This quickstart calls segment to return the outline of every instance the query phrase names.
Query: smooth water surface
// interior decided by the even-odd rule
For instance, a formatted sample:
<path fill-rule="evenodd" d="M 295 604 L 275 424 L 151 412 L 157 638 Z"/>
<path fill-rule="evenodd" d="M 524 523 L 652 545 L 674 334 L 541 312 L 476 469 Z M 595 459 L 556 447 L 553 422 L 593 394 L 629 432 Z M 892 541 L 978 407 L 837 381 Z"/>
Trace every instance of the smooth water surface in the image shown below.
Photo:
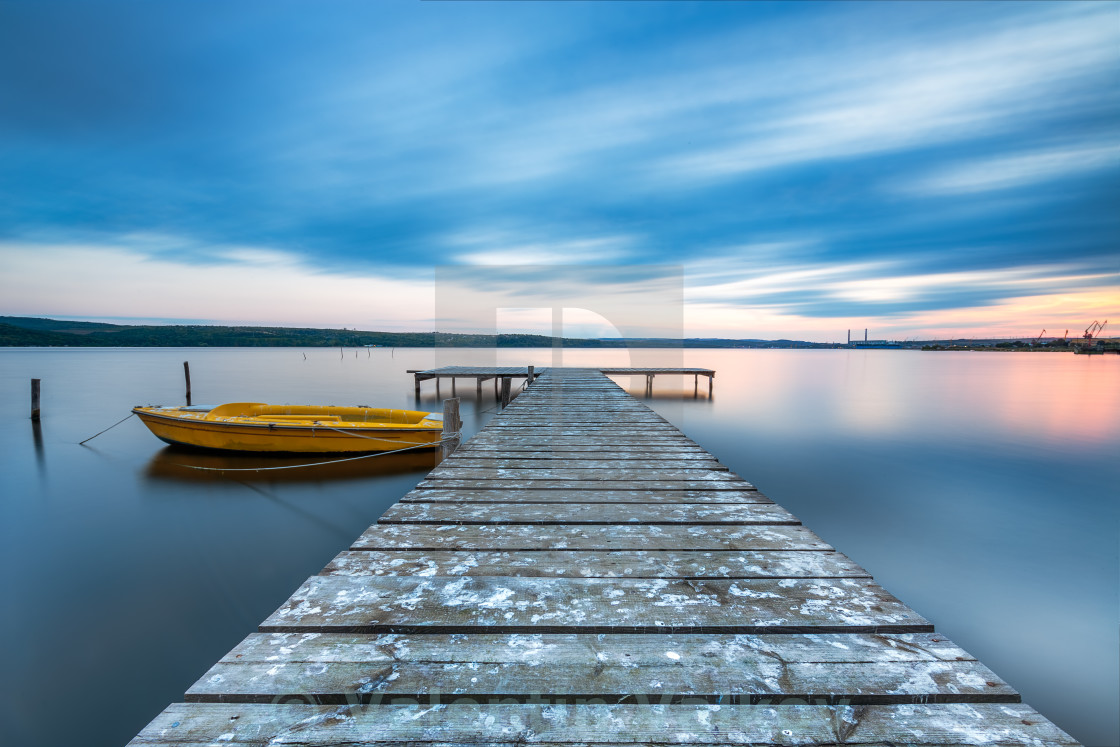
<path fill-rule="evenodd" d="M 4 610 L 3 729 L 11 744 L 123 744 L 194 681 L 416 483 L 439 458 L 429 453 L 401 454 L 328 466 L 258 473 L 209 473 L 183 466 L 259 467 L 296 463 L 293 459 L 204 455 L 165 447 L 133 417 L 82 447 L 77 442 L 118 421 L 133 404 L 180 403 L 183 395 L 182 360 L 190 360 L 194 402 L 259 401 L 278 403 L 363 404 L 416 409 L 410 370 L 449 363 L 550 366 L 554 350 L 307 349 L 0 349 Z M 717 369 L 714 397 L 708 400 L 705 382 L 694 399 L 692 378 L 658 377 L 650 405 L 875 575 L 878 581 L 1017 688 L 1027 702 L 1088 745 L 1116 745 L 1118 700 L 1118 485 L 1120 445 L 1120 358 L 1057 354 L 882 351 L 686 350 L 682 364 Z M 566 350 L 564 366 L 682 365 L 681 351 Z M 495 411 L 492 384 L 477 401 L 473 381 L 458 387 L 467 434 L 475 432 Z M 30 378 L 43 379 L 43 422 L 37 429 L 28 420 Z M 441 409 L 429 382 L 419 409 Z M 619 379 L 640 397 L 645 380 Z"/>

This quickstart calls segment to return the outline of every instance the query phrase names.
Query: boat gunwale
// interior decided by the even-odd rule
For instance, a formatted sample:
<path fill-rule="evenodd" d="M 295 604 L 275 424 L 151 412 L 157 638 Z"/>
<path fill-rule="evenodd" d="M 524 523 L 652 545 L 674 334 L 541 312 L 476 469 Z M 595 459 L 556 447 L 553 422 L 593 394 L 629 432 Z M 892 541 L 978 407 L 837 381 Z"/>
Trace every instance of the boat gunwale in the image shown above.
<path fill-rule="evenodd" d="M 444 427 L 421 427 L 417 425 L 374 422 L 367 425 L 356 424 L 345 427 L 322 423 L 318 425 L 304 424 L 288 424 L 281 422 L 254 423 L 248 418 L 232 418 L 220 420 L 206 420 L 202 418 L 186 417 L 179 417 L 151 411 L 150 406 L 136 406 L 131 412 L 141 418 L 148 417 L 182 425 L 213 426 L 219 430 L 233 426 L 274 431 L 282 430 L 289 431 L 314 431 L 318 429 L 345 433 L 351 435 L 382 431 L 389 434 L 402 433 L 442 432 Z M 349 424 L 356 421 L 341 421 Z"/>

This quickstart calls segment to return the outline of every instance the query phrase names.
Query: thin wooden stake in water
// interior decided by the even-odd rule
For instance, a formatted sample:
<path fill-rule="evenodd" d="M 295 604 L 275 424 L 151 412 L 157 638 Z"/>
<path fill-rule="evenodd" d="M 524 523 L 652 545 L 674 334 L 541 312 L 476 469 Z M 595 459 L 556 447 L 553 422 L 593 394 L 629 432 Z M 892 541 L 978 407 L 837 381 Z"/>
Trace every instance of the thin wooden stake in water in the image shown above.
<path fill-rule="evenodd" d="M 35 422 L 40 421 L 40 379 L 31 379 L 31 420 Z"/>
<path fill-rule="evenodd" d="M 189 366 L 189 362 L 184 361 L 183 365 L 185 378 L 185 387 L 186 405 L 191 406 L 191 386 Z"/>

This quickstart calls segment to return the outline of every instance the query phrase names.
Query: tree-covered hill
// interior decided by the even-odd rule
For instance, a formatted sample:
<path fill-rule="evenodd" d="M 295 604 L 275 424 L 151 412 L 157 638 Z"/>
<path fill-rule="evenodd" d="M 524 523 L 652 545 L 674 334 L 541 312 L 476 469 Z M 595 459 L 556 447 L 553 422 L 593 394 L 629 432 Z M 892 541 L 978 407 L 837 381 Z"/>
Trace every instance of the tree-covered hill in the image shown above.
<path fill-rule="evenodd" d="M 187 325 L 123 325 L 22 317 L 0 316 L 0 347 L 348 347 L 371 346 L 398 347 L 487 347 L 532 348 L 553 347 L 554 340 L 550 336 L 526 334 L 457 334 L 426 332 L 394 332 L 276 327 Z M 652 338 L 604 339 L 562 338 L 564 348 L 678 347 L 699 348 L 746 348 L 780 347 L 791 348 L 836 347 L 836 345 L 785 340 L 771 341 L 751 339 L 696 338 L 681 340 Z"/>
<path fill-rule="evenodd" d="M 372 331 L 271 327 L 188 325 L 121 325 L 16 317 L 0 317 L 0 346 L 139 347 L 343 347 L 366 346 L 422 347 L 443 346 L 482 347 L 551 347 L 554 341 L 548 336 L 520 334 L 487 335 L 432 333 L 401 333 Z M 620 347 L 625 342 L 566 338 L 562 341 L 565 347 Z"/>

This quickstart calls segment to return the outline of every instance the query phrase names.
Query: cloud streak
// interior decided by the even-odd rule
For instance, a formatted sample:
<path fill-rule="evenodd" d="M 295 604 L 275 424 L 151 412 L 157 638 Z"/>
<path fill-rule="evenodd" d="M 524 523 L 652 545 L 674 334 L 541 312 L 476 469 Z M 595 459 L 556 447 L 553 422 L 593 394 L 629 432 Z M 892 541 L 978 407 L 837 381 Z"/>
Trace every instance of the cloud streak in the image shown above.
<path fill-rule="evenodd" d="M 955 195 L 1022 188 L 1053 181 L 1078 177 L 1114 168 L 1120 163 L 1120 143 L 1107 142 L 1098 144 L 1090 143 L 1009 155 L 952 166 L 921 179 L 909 188 L 912 192 L 929 195 Z"/>

